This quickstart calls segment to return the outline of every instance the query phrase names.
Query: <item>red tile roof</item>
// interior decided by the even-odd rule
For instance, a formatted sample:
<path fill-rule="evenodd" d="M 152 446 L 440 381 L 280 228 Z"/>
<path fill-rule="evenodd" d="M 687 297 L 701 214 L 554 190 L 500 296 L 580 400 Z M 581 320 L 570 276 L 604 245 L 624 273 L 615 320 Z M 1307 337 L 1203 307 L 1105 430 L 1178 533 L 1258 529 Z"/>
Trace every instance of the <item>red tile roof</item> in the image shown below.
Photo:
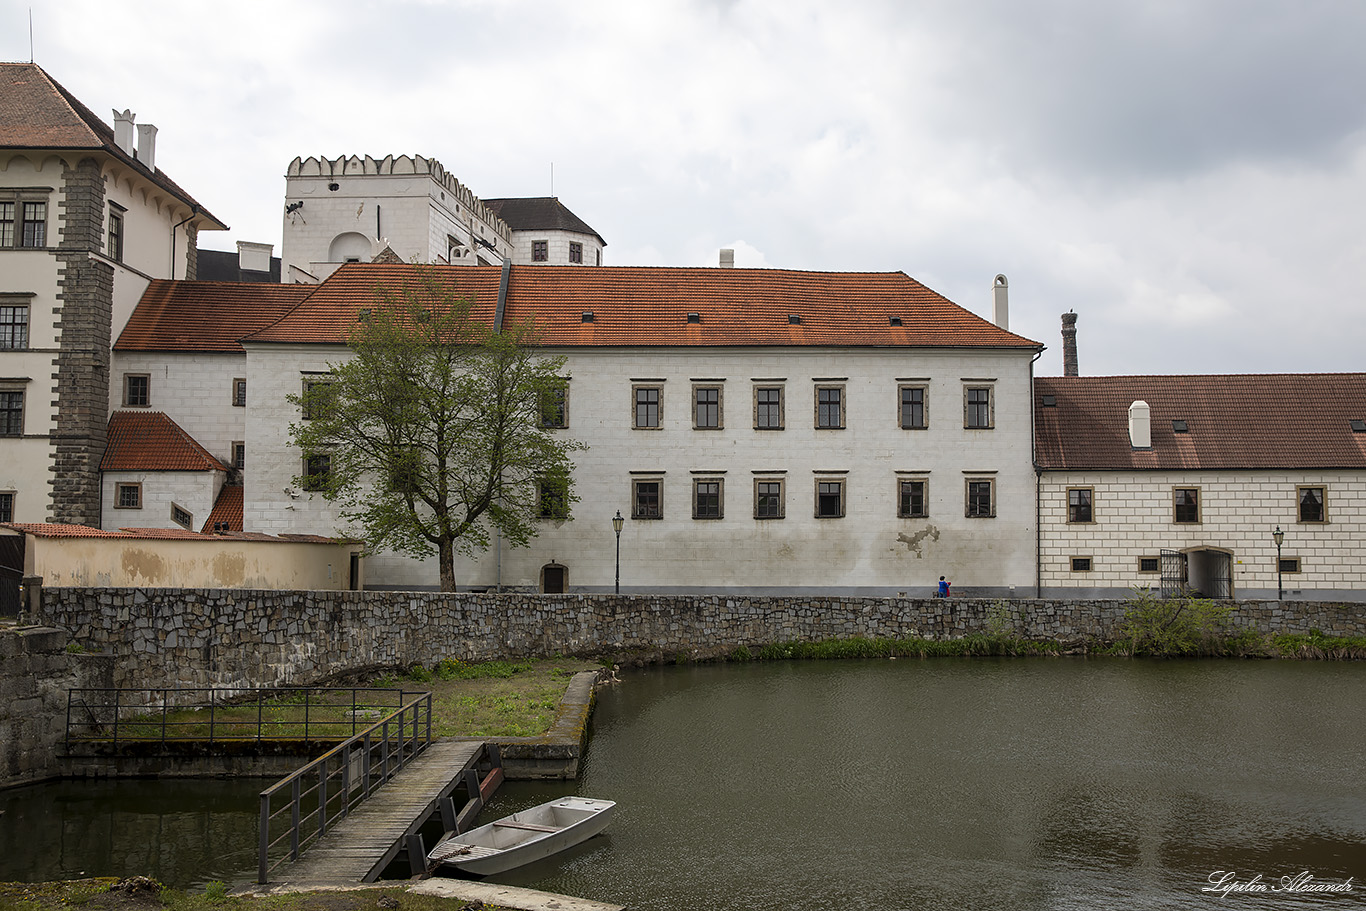
<path fill-rule="evenodd" d="M 159 412 L 119 411 L 111 415 L 108 427 L 106 451 L 100 467 L 102 471 L 227 471 L 226 467 L 165 414 Z"/>
<path fill-rule="evenodd" d="M 505 324 L 534 319 L 542 345 L 550 347 L 615 346 L 757 346 L 994 347 L 1038 350 L 1040 344 L 1000 329 L 901 273 L 800 272 L 791 270 L 653 267 L 594 267 L 536 265 L 511 268 Z M 424 274 L 434 275 L 456 294 L 476 299 L 476 317 L 491 322 L 498 298 L 500 266 L 484 267 L 344 264 L 313 293 L 277 323 L 243 340 L 250 342 L 343 344 L 359 310 L 376 306 L 377 288 L 419 287 Z M 593 322 L 581 321 L 586 311 L 593 311 Z M 689 323 L 688 314 L 697 313 L 701 322 Z M 900 318 L 900 326 L 890 325 L 890 317 Z"/>
<path fill-rule="evenodd" d="M 114 346 L 116 351 L 179 351 L 244 353 L 237 340 L 277 321 L 317 288 L 313 285 L 155 280 L 150 283 Z"/>
<path fill-rule="evenodd" d="M 243 486 L 224 485 L 207 520 L 200 532 L 207 534 L 213 534 L 218 523 L 226 523 L 229 531 L 238 532 L 243 531 Z"/>
<path fill-rule="evenodd" d="M 1366 433 L 1353 433 L 1350 421 L 1366 419 L 1366 374 L 1232 375 L 1039 377 L 1035 379 L 1036 461 L 1049 469 L 1366 469 Z M 1133 450 L 1128 437 L 1128 408 L 1137 399 L 1149 404 L 1152 450 Z M 1174 432 L 1172 420 L 1186 421 L 1187 432 Z M 1054 396 L 1055 406 L 1042 405 L 1045 395 Z"/>
<path fill-rule="evenodd" d="M 0 144 L 0 148 L 73 149 L 100 150 L 128 164 L 136 163 L 136 158 L 118 147 L 111 128 L 35 63 L 0 63 Z M 136 166 L 156 183 L 196 209 L 203 229 L 227 229 L 221 223 L 159 169 L 151 173 L 143 164 Z"/>
<path fill-rule="evenodd" d="M 6 528 L 39 537 L 52 538 L 98 538 L 188 540 L 207 541 L 223 539 L 283 543 L 309 543 L 342 544 L 359 543 L 351 539 L 299 534 L 283 534 L 278 536 L 249 532 L 236 532 L 225 535 L 217 535 L 176 528 L 123 528 L 116 531 L 106 530 L 80 525 L 41 523 L 0 523 L 0 528 Z"/>

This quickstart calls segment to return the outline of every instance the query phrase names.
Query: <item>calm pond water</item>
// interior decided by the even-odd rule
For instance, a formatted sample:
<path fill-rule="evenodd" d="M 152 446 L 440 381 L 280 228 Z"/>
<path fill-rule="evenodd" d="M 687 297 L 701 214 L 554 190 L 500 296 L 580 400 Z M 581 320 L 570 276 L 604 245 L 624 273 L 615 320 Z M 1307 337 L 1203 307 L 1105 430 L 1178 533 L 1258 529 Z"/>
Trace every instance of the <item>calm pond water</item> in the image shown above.
<path fill-rule="evenodd" d="M 950 660 L 707 665 L 630 674 L 598 702 L 584 775 L 573 787 L 506 784 L 485 819 L 570 791 L 619 801 L 618 814 L 608 832 L 564 857 L 492 879 L 647 909 L 943 909 L 1188 908 L 1210 901 L 1272 907 L 1361 907 L 1366 899 L 1366 665 L 1298 662 L 1153 662 L 1112 659 Z M 1355 879 L 1352 894 L 1229 895 L 1201 893 L 1215 870 L 1279 885 L 1280 877 L 1308 871 L 1317 881 Z"/>

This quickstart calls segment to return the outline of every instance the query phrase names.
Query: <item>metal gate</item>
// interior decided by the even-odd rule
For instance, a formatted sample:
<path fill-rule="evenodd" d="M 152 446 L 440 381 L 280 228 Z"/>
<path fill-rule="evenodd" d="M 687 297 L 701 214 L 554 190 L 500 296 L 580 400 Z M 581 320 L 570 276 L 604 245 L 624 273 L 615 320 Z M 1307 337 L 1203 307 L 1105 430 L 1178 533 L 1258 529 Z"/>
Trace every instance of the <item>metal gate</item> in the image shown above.
<path fill-rule="evenodd" d="M 1230 554 L 1218 551 L 1206 551 L 1204 556 L 1211 561 L 1209 584 L 1209 591 L 1204 592 L 1207 597 L 1215 599 L 1228 599 L 1232 597 L 1232 558 Z"/>
<path fill-rule="evenodd" d="M 1160 550 L 1161 585 L 1161 598 L 1168 598 L 1182 595 L 1187 587 L 1187 559 L 1185 554 L 1178 551 L 1166 550 Z"/>
<path fill-rule="evenodd" d="M 22 606 L 21 593 L 24 559 L 24 536 L 0 536 L 0 616 L 14 616 L 20 613 Z"/>

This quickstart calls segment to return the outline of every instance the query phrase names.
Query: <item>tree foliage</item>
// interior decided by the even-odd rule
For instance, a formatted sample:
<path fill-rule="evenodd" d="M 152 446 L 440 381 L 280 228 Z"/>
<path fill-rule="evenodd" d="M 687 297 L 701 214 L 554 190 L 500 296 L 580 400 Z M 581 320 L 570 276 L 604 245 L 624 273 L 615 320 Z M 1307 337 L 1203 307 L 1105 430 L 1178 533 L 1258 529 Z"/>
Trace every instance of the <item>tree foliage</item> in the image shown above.
<path fill-rule="evenodd" d="M 457 295 L 432 272 L 397 290 L 378 289 L 376 306 L 362 311 L 347 337 L 351 356 L 290 399 L 301 407 L 304 419 L 290 427 L 293 442 L 304 451 L 306 473 L 295 482 L 340 504 L 342 519 L 363 534 L 371 548 L 423 557 L 438 554 L 442 590 L 455 590 L 454 554 L 472 555 L 487 548 L 496 533 L 511 547 L 524 546 L 535 536 L 543 505 L 554 518 L 571 518 L 574 501 L 571 453 L 585 446 L 545 429 L 542 410 L 564 394 L 563 359 L 535 354 L 532 325 L 505 326 L 499 332 L 475 313 L 474 302 Z"/>

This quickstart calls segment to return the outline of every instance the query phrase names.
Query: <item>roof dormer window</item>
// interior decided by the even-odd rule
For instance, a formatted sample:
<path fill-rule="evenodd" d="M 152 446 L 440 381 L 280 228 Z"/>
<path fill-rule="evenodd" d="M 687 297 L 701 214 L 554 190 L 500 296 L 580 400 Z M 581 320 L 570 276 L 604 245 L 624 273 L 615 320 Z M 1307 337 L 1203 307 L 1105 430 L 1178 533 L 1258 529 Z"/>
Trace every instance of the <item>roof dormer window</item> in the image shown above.
<path fill-rule="evenodd" d="M 1172 422 L 1172 428 L 1174 433 L 1184 433 L 1188 432 L 1188 425 L 1185 420 L 1175 419 Z"/>

